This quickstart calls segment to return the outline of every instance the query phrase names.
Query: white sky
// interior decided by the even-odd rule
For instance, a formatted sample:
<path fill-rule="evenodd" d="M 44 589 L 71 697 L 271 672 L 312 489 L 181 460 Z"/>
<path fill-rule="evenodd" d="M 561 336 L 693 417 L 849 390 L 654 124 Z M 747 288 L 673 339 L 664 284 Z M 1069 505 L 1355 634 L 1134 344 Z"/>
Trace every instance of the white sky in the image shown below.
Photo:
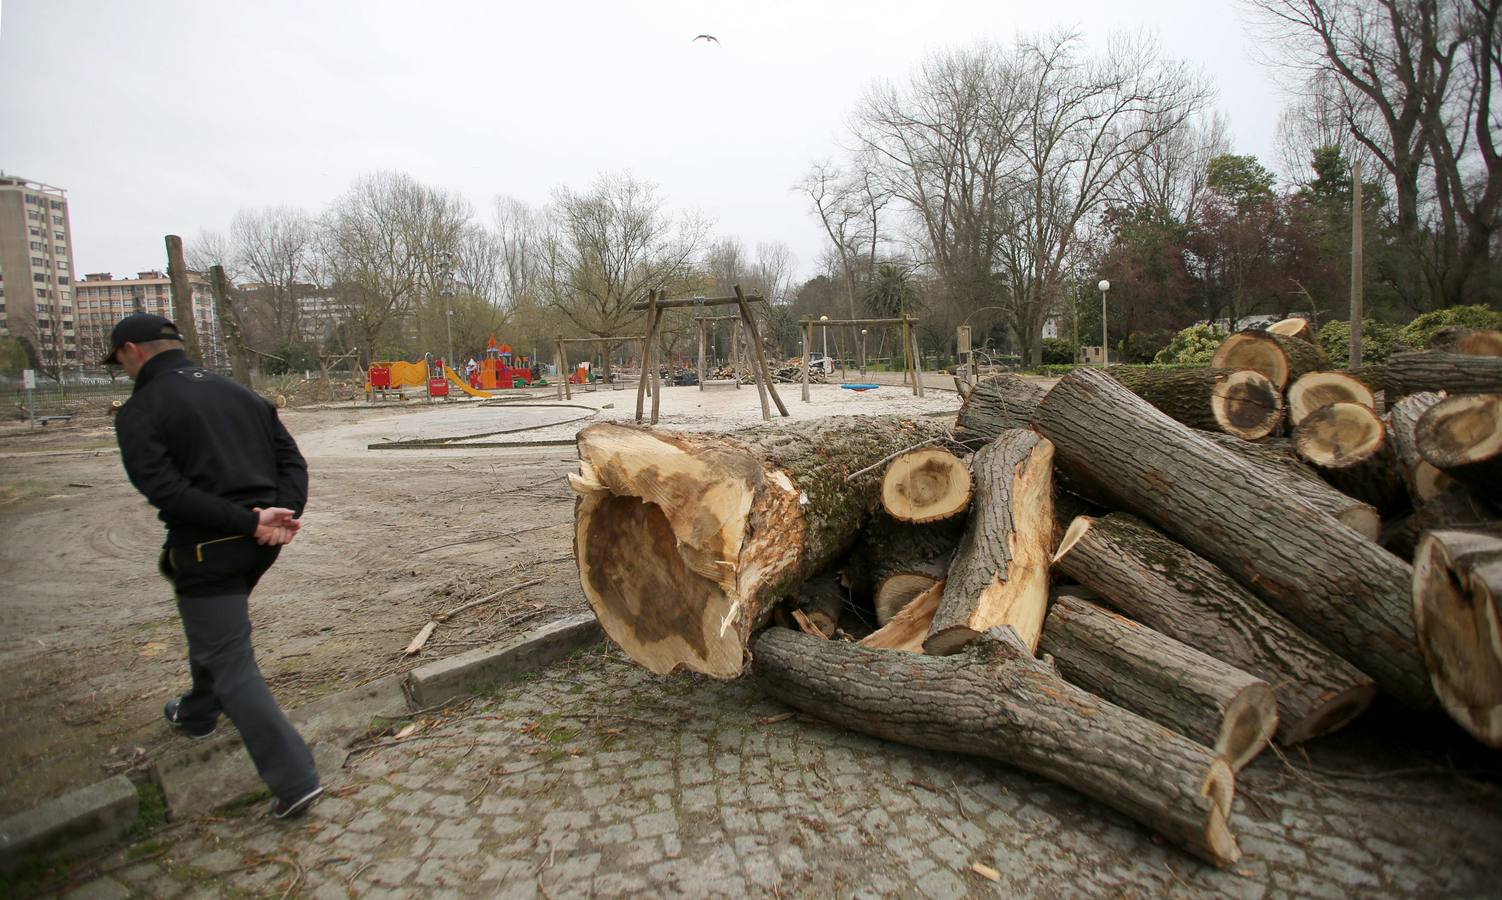
<path fill-rule="evenodd" d="M 1273 136 L 1282 100 L 1269 73 L 1252 59 L 1252 44 L 1234 0 L 1055 0 L 1048 2 L 934 0 L 625 2 L 448 2 L 444 0 L 240 0 L 0 0 L 0 170 L 68 189 L 78 272 L 128 272 L 165 266 L 162 235 L 224 229 L 237 208 L 286 203 L 316 213 L 361 174 L 391 168 L 464 195 L 488 224 L 498 193 L 541 205 L 557 184 L 583 189 L 601 170 L 624 171 L 657 183 L 669 209 L 697 209 L 714 222 L 717 236 L 739 236 L 752 254 L 758 241 L 781 240 L 794 249 L 802 276 L 812 275 L 821 246 L 819 226 L 793 187 L 814 160 L 837 155 L 846 115 L 873 78 L 903 78 L 927 52 L 985 39 L 1008 41 L 1018 33 L 1076 26 L 1095 44 L 1118 28 L 1156 32 L 1166 52 L 1200 65 L 1218 91 L 1217 106 L 1229 114 L 1236 149 L 1274 166 Z M 701 31 L 719 36 L 719 46 L 690 40 Z"/>

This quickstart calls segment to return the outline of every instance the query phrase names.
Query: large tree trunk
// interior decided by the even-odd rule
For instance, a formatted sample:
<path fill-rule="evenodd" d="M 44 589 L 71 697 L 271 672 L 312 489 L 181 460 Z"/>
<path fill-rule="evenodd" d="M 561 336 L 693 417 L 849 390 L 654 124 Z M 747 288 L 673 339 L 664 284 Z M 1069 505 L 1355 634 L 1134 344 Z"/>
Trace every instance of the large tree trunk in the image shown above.
<path fill-rule="evenodd" d="M 1111 606 L 1147 626 L 1258 677 L 1275 687 L 1279 715 L 1278 742 L 1289 745 L 1321 736 L 1343 727 L 1366 709 L 1377 693 L 1372 679 L 1294 626 L 1213 564 L 1131 516 L 1114 514 L 1101 519 L 1077 518 L 1065 534 L 1055 558 L 1055 567 L 1098 594 Z"/>
<path fill-rule="evenodd" d="M 1428 532 L 1420 542 L 1415 558 L 1412 602 L 1419 643 L 1432 675 L 1435 692 L 1450 715 L 1473 736 L 1492 747 L 1502 748 L 1502 608 L 1502 530 L 1489 532 L 1446 530 Z"/>
<path fill-rule="evenodd" d="M 1381 516 L 1376 508 L 1337 489 L 1300 460 L 1287 440 L 1250 442 L 1224 435 L 1206 434 L 1212 441 L 1259 466 L 1265 474 L 1284 483 L 1284 487 L 1297 493 L 1317 508 L 1372 540 L 1378 541 L 1381 530 Z"/>
<path fill-rule="evenodd" d="M 904 523 L 878 512 L 862 534 L 859 545 L 844 568 L 844 580 L 853 590 L 872 595 L 877 626 L 883 626 L 912 600 L 945 577 L 965 526 L 965 520 L 958 518 L 921 525 Z"/>
<path fill-rule="evenodd" d="M 1037 409 L 1034 426 L 1057 446 L 1056 465 L 1069 473 L 1078 473 L 1116 498 L 1118 508 L 1134 510 L 1232 574 L 1305 631 L 1376 679 L 1380 687 L 1411 706 L 1422 707 L 1434 702 L 1428 676 L 1415 646 L 1409 610 L 1410 567 L 1356 532 L 1339 523 L 1251 463 L 1158 412 L 1100 372 L 1079 369 L 1062 378 Z"/>
<path fill-rule="evenodd" d="M 1433 351 L 1421 351 L 1394 355 L 1387 360 L 1386 397 L 1389 406 L 1405 395 L 1425 391 L 1446 391 L 1453 394 L 1466 393 L 1502 393 L 1502 358 L 1444 353 Z"/>
<path fill-rule="evenodd" d="M 965 398 L 955 425 L 956 438 L 975 449 L 994 439 L 1003 431 L 1008 429 L 1027 428 L 1034 410 L 1046 392 L 1045 388 L 1019 375 L 1003 374 L 982 379 Z"/>
<path fill-rule="evenodd" d="M 1168 727 L 1224 756 L 1234 771 L 1239 771 L 1267 745 L 1278 725 L 1278 707 L 1273 690 L 1265 681 L 1159 632 L 1079 598 L 1065 595 L 1054 600 L 1044 625 L 1039 651 L 1053 656 L 1061 676 L 1081 688 Z"/>
<path fill-rule="evenodd" d="M 1465 484 L 1477 495 L 1493 503 L 1502 504 L 1502 394 L 1468 394 L 1445 399 L 1424 412 L 1415 429 L 1415 442 L 1420 453 L 1426 461 L 1457 481 Z"/>
<path fill-rule="evenodd" d="M 928 654 L 943 655 L 956 652 L 981 632 L 1000 625 L 1010 625 L 1030 649 L 1036 646 L 1047 604 L 1049 562 L 1056 540 L 1053 506 L 1052 445 L 1032 431 L 1014 429 L 1003 432 L 977 454 L 974 463 L 975 492 L 967 528 L 949 569 L 943 596 L 924 647 Z"/>
<path fill-rule="evenodd" d="M 1318 346 L 1304 339 L 1275 334 L 1260 330 L 1244 330 L 1231 335 L 1217 349 L 1210 362 L 1211 368 L 1250 369 L 1266 376 L 1280 392 L 1293 381 L 1307 373 L 1329 368 L 1328 358 Z"/>
<path fill-rule="evenodd" d="M 1282 422 L 1284 410 L 1281 390 L 1260 373 L 1249 370 L 1207 369 L 1163 370 L 1113 366 L 1104 370 L 1134 393 L 1177 421 L 1197 429 L 1223 432 L 1250 441 L 1259 440 L 1275 432 Z"/>
<path fill-rule="evenodd" d="M 606 632 L 633 660 L 662 675 L 683 667 L 719 677 L 735 677 L 743 671 L 745 646 L 779 600 L 849 548 L 866 516 L 876 507 L 880 477 L 876 470 L 847 482 L 845 477 L 907 447 L 944 434 L 940 422 L 891 417 L 834 417 L 738 432 L 735 436 L 665 432 L 614 424 L 593 425 L 578 433 L 580 469 L 569 481 L 579 496 L 576 505 L 575 549 L 583 590 Z"/>
<path fill-rule="evenodd" d="M 777 700 L 839 726 L 917 747 L 981 755 L 1053 779 L 1112 807 L 1216 865 L 1225 866 L 1239 859 L 1239 850 L 1226 824 L 1234 792 L 1234 775 L 1225 760 L 1199 744 L 1065 682 L 1045 663 L 1036 659 L 1009 628 L 991 630 L 962 654 L 941 658 L 876 650 L 848 643 L 819 641 L 786 629 L 769 629 L 755 641 L 753 671 L 761 687 Z"/>
<path fill-rule="evenodd" d="M 1424 459 L 1420 453 L 1416 440 L 1416 427 L 1421 416 L 1445 397 L 1438 392 L 1421 392 L 1406 396 L 1391 406 L 1387 418 L 1389 439 L 1400 478 L 1415 509 L 1420 509 L 1422 505 L 1453 486 L 1453 479 Z"/>

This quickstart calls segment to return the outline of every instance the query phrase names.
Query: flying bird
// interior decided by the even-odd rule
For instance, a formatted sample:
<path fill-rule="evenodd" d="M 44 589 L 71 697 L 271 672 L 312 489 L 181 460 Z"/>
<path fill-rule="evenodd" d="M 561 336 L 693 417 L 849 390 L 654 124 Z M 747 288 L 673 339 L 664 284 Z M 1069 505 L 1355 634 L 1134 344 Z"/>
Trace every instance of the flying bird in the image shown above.
<path fill-rule="evenodd" d="M 700 34 L 693 38 L 691 42 L 702 40 L 709 42 L 720 43 L 715 36 L 707 34 Z"/>

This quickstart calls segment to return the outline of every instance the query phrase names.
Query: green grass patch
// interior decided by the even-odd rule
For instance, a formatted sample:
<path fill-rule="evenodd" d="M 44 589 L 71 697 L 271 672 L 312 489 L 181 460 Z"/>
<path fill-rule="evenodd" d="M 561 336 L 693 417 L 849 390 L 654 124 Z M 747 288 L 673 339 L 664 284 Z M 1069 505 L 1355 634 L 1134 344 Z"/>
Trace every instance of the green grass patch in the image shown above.
<path fill-rule="evenodd" d="M 136 819 L 125 833 L 124 840 L 133 841 L 166 823 L 167 809 L 164 797 L 159 787 L 150 781 L 136 785 L 138 808 Z"/>

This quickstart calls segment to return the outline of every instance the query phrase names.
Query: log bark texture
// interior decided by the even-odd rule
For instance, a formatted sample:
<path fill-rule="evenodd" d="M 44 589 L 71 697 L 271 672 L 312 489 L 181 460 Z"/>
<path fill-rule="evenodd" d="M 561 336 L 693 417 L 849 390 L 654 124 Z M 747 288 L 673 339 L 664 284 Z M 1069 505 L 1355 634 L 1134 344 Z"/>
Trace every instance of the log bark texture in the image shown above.
<path fill-rule="evenodd" d="M 822 642 L 785 629 L 769 629 L 755 641 L 753 671 L 761 689 L 781 702 L 842 727 L 916 747 L 980 755 L 1053 779 L 1115 809 L 1215 865 L 1226 866 L 1239 859 L 1239 850 L 1226 824 L 1234 792 L 1234 776 L 1225 760 L 1197 743 L 1067 683 L 1048 665 L 1034 657 L 1009 628 L 990 631 L 963 653 L 943 658 L 887 652 L 840 642 Z"/>
<path fill-rule="evenodd" d="M 1100 519 L 1077 519 L 1066 533 L 1055 558 L 1054 568 L 1100 596 L 1104 602 L 1138 622 L 1264 680 L 1275 689 L 1278 707 L 1278 742 L 1288 745 L 1325 735 L 1342 728 L 1367 708 L 1377 693 L 1373 680 L 1288 621 L 1212 563 L 1131 515 L 1113 514 Z"/>
<path fill-rule="evenodd" d="M 1034 410 L 1046 392 L 1044 388 L 1020 375 L 1004 374 L 989 377 L 978 382 L 965 399 L 957 418 L 955 432 L 957 438 L 971 448 L 975 449 L 994 439 L 1005 429 L 1027 428 Z"/>
<path fill-rule="evenodd" d="M 583 590 L 606 633 L 636 662 L 662 675 L 683 667 L 722 678 L 742 673 L 746 644 L 768 617 L 773 605 L 847 550 L 878 499 L 880 475 L 875 471 L 847 482 L 845 477 L 903 448 L 944 434 L 942 423 L 894 417 L 833 417 L 742 431 L 733 436 L 666 432 L 615 424 L 592 425 L 578 433 L 579 473 L 569 475 L 576 499 L 575 549 Z"/>
<path fill-rule="evenodd" d="M 1273 439 L 1260 442 L 1250 442 L 1224 435 L 1206 434 L 1218 445 L 1256 464 L 1270 477 L 1283 481 L 1285 487 L 1298 493 L 1316 507 L 1374 541 L 1379 539 L 1382 521 L 1380 513 L 1374 506 L 1338 490 L 1298 457 L 1289 441 Z"/>
<path fill-rule="evenodd" d="M 1211 369 L 1178 369 L 1164 370 L 1114 366 L 1105 370 L 1135 394 L 1177 421 L 1194 428 L 1231 434 L 1246 440 L 1258 440 L 1275 432 L 1282 422 L 1284 411 L 1282 393 L 1272 382 L 1260 374 L 1249 370 Z"/>
<path fill-rule="evenodd" d="M 1502 358 L 1497 357 L 1454 354 L 1434 351 L 1421 351 L 1392 355 L 1387 361 L 1387 372 L 1385 386 L 1387 403 L 1391 405 L 1404 396 L 1422 391 L 1446 391 L 1452 394 L 1469 393 L 1502 393 Z"/>
<path fill-rule="evenodd" d="M 1416 440 L 1416 427 L 1421 416 L 1445 397 L 1441 393 L 1427 391 L 1408 395 L 1391 406 L 1387 415 L 1388 435 L 1392 447 L 1393 457 L 1406 492 L 1414 508 L 1419 509 L 1427 502 L 1453 486 L 1453 479 L 1424 459 L 1420 453 Z"/>
<path fill-rule="evenodd" d="M 1434 690 L 1450 716 L 1476 738 L 1491 747 L 1502 748 L 1502 594 L 1502 532 L 1443 530 L 1426 533 L 1419 545 L 1415 558 L 1412 602 L 1418 638 L 1433 679 Z"/>
<path fill-rule="evenodd" d="M 1052 655 L 1062 678 L 1102 698 L 1144 716 L 1216 751 L 1227 759 L 1233 771 L 1239 771 L 1267 745 L 1278 725 L 1278 707 L 1273 690 L 1265 681 L 1153 629 L 1077 597 L 1061 596 L 1053 604 L 1045 621 L 1039 652 Z"/>
<path fill-rule="evenodd" d="M 999 625 L 1010 625 L 1029 648 L 1035 648 L 1047 605 L 1048 569 L 1056 539 L 1053 505 L 1052 445 L 1032 431 L 1014 429 L 1003 432 L 974 456 L 975 495 L 966 529 L 950 567 L 944 592 L 924 648 L 928 654 L 943 655 L 957 651 L 980 633 Z"/>
<path fill-rule="evenodd" d="M 854 552 L 844 568 L 844 580 L 854 592 L 871 594 L 878 626 L 884 625 L 911 600 L 945 577 L 965 527 L 965 519 L 957 518 L 921 525 L 900 522 L 878 511 L 864 530 Z"/>
<path fill-rule="evenodd" d="M 1433 694 L 1414 639 L 1408 601 L 1411 567 L 1338 522 L 1251 463 L 1158 412 L 1100 372 L 1078 369 L 1061 379 L 1038 408 L 1034 425 L 1056 448 L 1056 466 L 1081 473 L 1116 496 L 1116 508 L 1135 511 L 1230 573 L 1305 631 L 1373 677 L 1382 689 L 1415 708 L 1433 704 Z"/>
<path fill-rule="evenodd" d="M 1380 542 L 1390 552 L 1410 562 L 1414 559 L 1418 544 L 1425 532 L 1437 530 L 1471 530 L 1498 527 L 1500 518 L 1498 511 L 1476 497 L 1465 486 L 1453 485 L 1418 505 L 1413 512 L 1384 522 Z"/>
<path fill-rule="evenodd" d="M 1443 400 L 1424 412 L 1415 427 L 1415 442 L 1423 459 L 1455 480 L 1468 486 L 1475 494 L 1492 503 L 1502 504 L 1502 393 L 1460 395 Z"/>

